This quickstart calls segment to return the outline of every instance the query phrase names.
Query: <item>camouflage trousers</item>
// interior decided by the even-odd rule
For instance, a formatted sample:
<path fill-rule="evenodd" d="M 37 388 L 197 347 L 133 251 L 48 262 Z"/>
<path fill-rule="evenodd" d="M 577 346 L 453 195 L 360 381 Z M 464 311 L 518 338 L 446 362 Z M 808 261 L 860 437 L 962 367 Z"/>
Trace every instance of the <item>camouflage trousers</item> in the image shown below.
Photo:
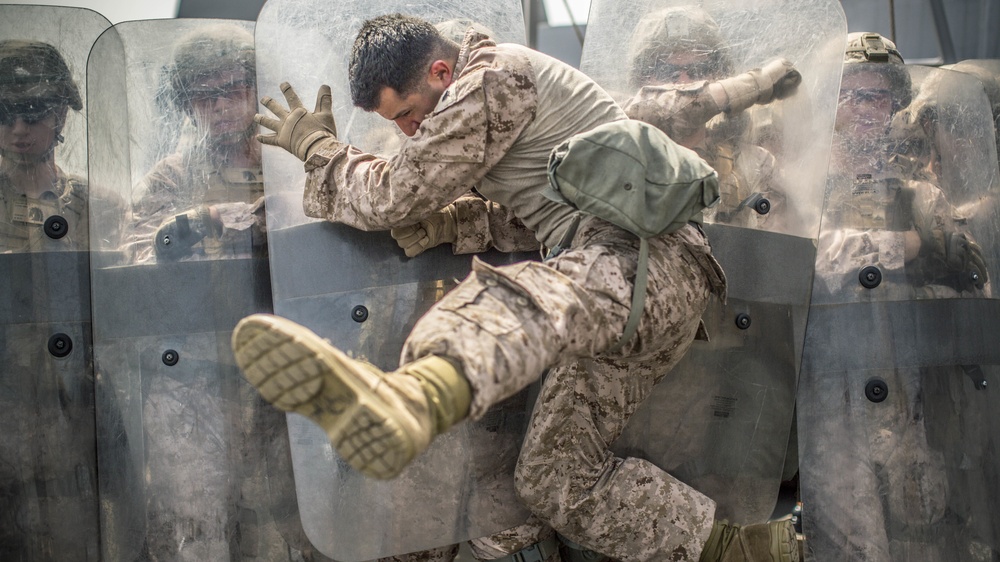
<path fill-rule="evenodd" d="M 402 363 L 433 353 L 458 361 L 474 392 L 470 417 L 481 417 L 489 407 L 536 381 L 547 369 L 549 373 L 535 408 L 516 471 L 517 492 L 530 510 L 562 534 L 581 545 L 623 561 L 697 558 L 714 522 L 714 502 L 644 460 L 615 458 L 608 448 L 653 387 L 685 353 L 702 327 L 700 319 L 712 294 L 724 295 L 725 279 L 701 230 L 690 224 L 671 234 L 651 239 L 646 302 L 636 335 L 618 352 L 600 357 L 620 339 L 630 310 L 639 246 L 636 237 L 603 221 L 593 218 L 582 223 L 569 250 L 544 263 L 530 262 L 495 268 L 474 260 L 473 273 L 418 321 L 404 347 Z"/>

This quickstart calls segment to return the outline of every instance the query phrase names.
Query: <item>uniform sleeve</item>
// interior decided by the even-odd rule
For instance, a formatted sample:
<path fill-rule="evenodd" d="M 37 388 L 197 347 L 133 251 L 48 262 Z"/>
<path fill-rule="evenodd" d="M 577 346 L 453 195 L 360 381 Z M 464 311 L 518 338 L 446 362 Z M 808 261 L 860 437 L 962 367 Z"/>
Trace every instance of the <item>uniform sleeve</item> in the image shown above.
<path fill-rule="evenodd" d="M 703 81 L 681 86 L 649 86 L 641 88 L 635 97 L 626 102 L 623 107 L 629 118 L 645 122 L 656 127 L 678 142 L 689 137 L 700 129 L 713 117 L 722 111 L 709 93 L 708 82 Z"/>
<path fill-rule="evenodd" d="M 320 149 L 306 164 L 307 177 L 304 198 L 305 215 L 345 224 L 363 230 L 382 230 L 412 224 L 453 202 L 471 189 L 502 159 L 524 129 L 534 118 L 534 81 L 527 82 L 516 72 L 490 68 L 468 69 L 443 95 L 434 112 L 425 119 L 415 135 L 403 143 L 399 153 L 388 160 L 363 152 L 349 145 L 335 141 Z"/>
<path fill-rule="evenodd" d="M 457 236 L 452 248 L 455 254 L 479 253 L 494 248 L 502 252 L 515 252 L 539 250 L 540 245 L 533 232 L 522 223 L 509 208 L 474 196 L 467 196 L 454 201 L 457 220 Z"/>

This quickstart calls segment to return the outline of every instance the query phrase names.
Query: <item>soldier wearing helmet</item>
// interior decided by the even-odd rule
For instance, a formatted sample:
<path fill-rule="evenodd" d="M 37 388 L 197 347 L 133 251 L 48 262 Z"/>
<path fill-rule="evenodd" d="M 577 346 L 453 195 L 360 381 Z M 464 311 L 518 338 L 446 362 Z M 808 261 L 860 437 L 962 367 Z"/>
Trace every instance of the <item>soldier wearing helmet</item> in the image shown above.
<path fill-rule="evenodd" d="M 94 381 L 89 343 L 80 337 L 89 332 L 90 314 L 88 278 L 88 188 L 86 179 L 66 172 L 57 163 L 56 149 L 63 140 L 68 121 L 84 108 L 79 88 L 64 57 L 55 46 L 38 40 L 0 40 L 0 254 L 20 254 L 24 256 L 6 256 L 0 270 L 0 284 L 5 285 L 4 313 L 0 313 L 4 369 L 0 391 L 0 423 L 5 429 L 0 447 L 0 560 L 89 559 L 97 556 L 98 538 L 94 412 Z M 62 354 L 39 354 L 38 340 L 60 341 Z M 78 143 L 86 130 L 76 129 Z"/>
<path fill-rule="evenodd" d="M 694 149 L 719 172 L 721 201 L 705 214 L 706 220 L 746 227 L 762 227 L 765 217 L 753 212 L 753 204 L 766 194 L 775 203 L 784 199 L 775 187 L 774 156 L 762 147 L 749 145 L 744 139 L 746 126 L 745 111 L 758 104 L 767 104 L 794 94 L 802 77 L 786 59 L 775 60 L 760 68 L 733 77 L 735 66 L 718 24 L 701 8 L 685 6 L 669 8 L 652 13 L 641 21 L 631 41 L 630 50 L 631 69 L 630 86 L 639 93 L 623 105 L 629 117 L 647 122 L 661 129 L 683 146 Z"/>
<path fill-rule="evenodd" d="M 179 40 L 168 68 L 169 84 L 164 94 L 183 115 L 182 133 L 176 152 L 156 164 L 144 179 L 142 187 L 145 193 L 135 206 L 136 235 L 133 241 L 136 261 L 147 261 L 155 255 L 160 261 L 173 261 L 198 256 L 236 255 L 252 249 L 256 254 L 264 251 L 263 185 L 261 176 L 260 145 L 254 136 L 256 127 L 252 119 L 256 111 L 255 59 L 252 33 L 236 25 L 218 24 L 194 31 Z"/>
<path fill-rule="evenodd" d="M 858 558 L 868 560 L 955 560 L 942 538 L 951 532 L 948 512 L 954 504 L 945 451 L 932 437 L 934 409 L 935 392 L 956 410 L 960 394 L 929 379 L 961 380 L 964 376 L 953 359 L 926 359 L 916 367 L 910 352 L 897 345 L 898 332 L 884 320 L 886 300 L 903 308 L 909 300 L 938 299 L 939 304 L 990 295 L 989 277 L 983 251 L 972 236 L 967 219 L 948 202 L 937 183 L 939 170 L 922 162 L 935 150 L 921 123 L 929 114 L 912 106 L 912 77 L 894 43 L 875 33 L 853 33 L 848 36 L 823 218 L 818 244 L 812 303 L 826 306 L 811 309 L 807 334 L 835 334 L 842 328 L 825 312 L 840 304 L 852 306 L 853 324 L 875 326 L 863 338 L 883 342 L 887 352 L 852 349 L 833 352 L 838 343 L 822 336 L 806 343 L 799 389 L 800 470 L 805 507 L 814 526 L 806 529 L 807 544 L 818 559 Z M 872 365 L 866 377 L 880 376 L 890 393 L 885 401 L 856 399 L 858 364 Z M 906 328 L 907 340 L 930 343 L 955 336 L 921 325 Z M 888 369 L 877 367 L 890 360 Z"/>
<path fill-rule="evenodd" d="M 63 57 L 53 45 L 35 41 L 0 40 L 0 252 L 42 251 L 48 248 L 87 249 L 86 179 L 68 174 L 56 164 L 55 149 L 64 140 L 62 135 L 70 110 L 80 111 L 83 105 L 79 90 Z M 65 218 L 67 231 L 56 239 L 44 235 L 44 224 L 53 216 Z"/>
<path fill-rule="evenodd" d="M 139 197 L 133 201 L 134 231 L 128 243 L 135 263 L 163 263 L 187 260 L 247 260 L 266 256 L 260 146 L 254 137 L 256 104 L 254 43 L 251 32 L 236 23 L 213 23 L 199 26 L 179 38 L 163 71 L 164 82 L 157 85 L 162 118 L 177 139 L 172 153 L 155 163 L 138 186 Z M 180 350 L 187 361 L 169 377 L 153 377 L 143 387 L 142 417 L 148 429 L 144 441 L 147 528 L 144 547 L 152 559 L 193 560 L 228 559 L 250 544 L 269 545 L 253 554 L 252 559 L 278 560 L 288 556 L 287 545 L 272 536 L 271 519 L 260 508 L 270 502 L 262 481 L 260 460 L 247 451 L 259 451 L 261 416 L 254 402 L 235 392 L 218 390 L 224 371 L 218 366 L 214 348 L 207 351 L 190 342 Z M 251 279 L 227 275 L 227 282 L 252 284 Z M 233 465 L 233 451 L 241 451 L 245 459 Z M 186 425 L 197 416 L 195 432 Z M 245 550 L 242 559 L 252 558 Z"/>
<path fill-rule="evenodd" d="M 855 280 L 829 275 L 840 264 L 849 271 L 862 252 L 874 263 L 900 274 L 896 289 L 908 296 L 914 287 L 923 287 L 932 293 L 979 291 L 984 289 L 988 276 L 980 248 L 962 230 L 964 221 L 948 202 L 938 186 L 918 179 L 933 179 L 933 175 L 914 176 L 915 170 L 901 170 L 899 164 L 910 155 L 895 153 L 907 145 L 892 137 L 893 117 L 908 107 L 912 99 L 910 75 L 893 43 L 874 33 L 851 33 L 848 38 L 837 116 L 822 239 L 838 232 L 835 247 L 827 248 L 831 261 L 816 271 L 819 279 L 825 281 L 818 296 L 835 295 L 856 285 Z M 856 230 L 857 237 L 843 235 Z M 897 127 L 903 126 L 901 119 L 896 118 Z M 849 250 L 845 244 L 858 244 Z"/>

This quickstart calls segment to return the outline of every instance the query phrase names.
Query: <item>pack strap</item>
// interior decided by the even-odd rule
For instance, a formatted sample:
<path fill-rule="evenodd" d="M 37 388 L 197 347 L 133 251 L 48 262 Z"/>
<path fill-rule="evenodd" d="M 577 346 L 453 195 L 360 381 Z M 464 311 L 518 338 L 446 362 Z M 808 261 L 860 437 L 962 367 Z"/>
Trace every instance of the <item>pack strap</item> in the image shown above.
<path fill-rule="evenodd" d="M 578 214 L 568 228 L 558 243 L 552 248 L 549 251 L 544 258 L 543 261 L 549 260 L 559 255 L 571 246 L 572 241 L 575 236 L 583 217 L 583 215 Z"/>
<path fill-rule="evenodd" d="M 647 239 L 641 237 L 640 242 L 636 276 L 633 291 L 630 311 L 625 328 L 621 337 L 618 341 L 607 353 L 616 353 L 630 340 L 637 330 L 645 303 L 648 275 L 648 267 L 649 245 Z"/>

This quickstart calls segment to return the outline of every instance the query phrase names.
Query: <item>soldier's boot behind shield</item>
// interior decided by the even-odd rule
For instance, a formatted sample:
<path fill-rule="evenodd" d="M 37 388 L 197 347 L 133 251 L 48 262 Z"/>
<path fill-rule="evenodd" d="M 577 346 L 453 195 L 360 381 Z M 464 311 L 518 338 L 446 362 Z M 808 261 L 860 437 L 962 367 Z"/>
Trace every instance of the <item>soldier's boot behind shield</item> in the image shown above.
<path fill-rule="evenodd" d="M 800 558 L 795 529 L 790 515 L 767 523 L 741 526 L 729 524 L 725 521 L 716 521 L 700 557 L 700 562 L 798 562 Z"/>
<path fill-rule="evenodd" d="M 351 358 L 308 329 L 289 320 L 271 315 L 257 314 L 243 319 L 234 330 L 232 342 L 236 362 L 249 382 L 255 386 L 264 398 L 280 409 L 301 414 L 321 426 L 342 458 L 364 475 L 379 479 L 390 479 L 399 474 L 413 458 L 425 450 L 433 438 L 467 416 L 471 399 L 470 386 L 457 367 L 448 360 L 435 356 L 428 356 L 402 366 L 394 372 L 385 373 L 367 362 Z"/>

